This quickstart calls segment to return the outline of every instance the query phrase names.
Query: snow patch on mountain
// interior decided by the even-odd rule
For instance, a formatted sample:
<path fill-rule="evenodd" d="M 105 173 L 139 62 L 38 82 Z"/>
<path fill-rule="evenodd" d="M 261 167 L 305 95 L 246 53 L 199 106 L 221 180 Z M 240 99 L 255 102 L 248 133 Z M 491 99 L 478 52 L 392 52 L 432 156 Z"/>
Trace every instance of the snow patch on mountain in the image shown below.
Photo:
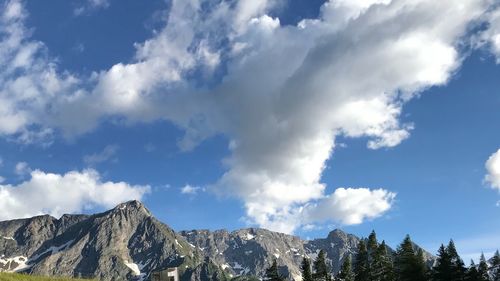
<path fill-rule="evenodd" d="M 10 258 L 5 258 L 4 254 L 0 258 L 0 272 L 17 272 L 21 271 L 30 267 L 27 263 L 28 263 L 28 258 L 24 256 L 18 256 Z"/>
<path fill-rule="evenodd" d="M 71 240 L 59 246 L 52 246 L 48 249 L 34 256 L 32 256 L 30 260 L 36 260 L 48 253 L 50 253 L 50 255 L 53 255 L 59 252 L 66 250 L 74 241 L 75 240 Z"/>
<path fill-rule="evenodd" d="M 175 241 L 176 245 L 177 245 L 181 248 L 183 248 L 181 244 L 179 243 L 177 239 L 175 239 Z"/>
<path fill-rule="evenodd" d="M 231 266 L 229 264 L 225 263 L 226 264 L 222 264 L 221 267 L 224 271 L 226 268 L 230 268 Z"/>
<path fill-rule="evenodd" d="M 139 281 L 143 281 L 147 275 L 148 274 L 144 273 L 141 272 L 145 266 L 146 265 L 144 265 L 140 263 L 136 264 L 138 263 L 129 262 L 126 260 L 124 260 L 124 264 L 133 272 L 133 275 L 139 277 Z M 150 261 L 149 259 L 148 262 Z"/>
<path fill-rule="evenodd" d="M 13 237 L 0 236 L 0 238 L 7 240 L 11 240 L 16 241 Z"/>

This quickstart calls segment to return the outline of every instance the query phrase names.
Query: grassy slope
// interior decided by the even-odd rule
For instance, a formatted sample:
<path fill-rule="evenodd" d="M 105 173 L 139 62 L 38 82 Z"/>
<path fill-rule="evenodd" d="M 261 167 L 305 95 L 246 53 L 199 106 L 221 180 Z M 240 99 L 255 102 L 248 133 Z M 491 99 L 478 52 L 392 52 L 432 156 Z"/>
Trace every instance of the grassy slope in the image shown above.
<path fill-rule="evenodd" d="M 23 274 L 4 273 L 0 273 L 0 281 L 54 281 L 73 281 L 84 280 L 82 279 L 64 278 L 52 277 L 38 276 L 34 276 Z"/>

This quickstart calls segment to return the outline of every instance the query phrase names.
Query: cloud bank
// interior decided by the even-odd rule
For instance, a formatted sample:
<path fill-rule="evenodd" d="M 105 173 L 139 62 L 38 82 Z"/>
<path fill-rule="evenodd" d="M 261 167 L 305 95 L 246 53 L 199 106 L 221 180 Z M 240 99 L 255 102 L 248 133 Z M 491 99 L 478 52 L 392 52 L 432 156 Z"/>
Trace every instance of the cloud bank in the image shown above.
<path fill-rule="evenodd" d="M 76 171 L 72 171 L 63 175 L 48 173 L 38 170 L 32 171 L 30 179 L 17 185 L 0 185 L 0 204 L 2 211 L 0 214 L 0 220 L 5 220 L 23 217 L 29 217 L 44 214 L 49 214 L 55 217 L 59 217 L 66 213 L 80 213 L 84 210 L 95 207 L 102 208 L 110 208 L 122 202 L 135 199 L 140 200 L 145 194 L 150 192 L 150 186 L 132 185 L 122 182 L 105 182 L 101 181 L 100 176 L 95 170 L 88 169 L 80 172 Z"/>
<path fill-rule="evenodd" d="M 368 138 L 367 148 L 374 149 L 396 146 L 409 137 L 413 124 L 399 121 L 403 105 L 429 87 L 444 85 L 460 67 L 468 41 L 474 26 L 494 20 L 492 2 L 487 0 L 442 1 L 412 0 L 327 1 L 322 7 L 318 18 L 303 20 L 296 25 L 282 25 L 279 19 L 269 15 L 278 2 L 267 0 L 242 0 L 237 2 L 194 0 L 186 1 L 174 0 L 164 27 L 150 39 L 136 45 L 136 54 L 131 63 L 118 63 L 109 69 L 96 72 L 90 77 L 83 77 L 57 70 L 54 61 L 47 56 L 43 43 L 30 40 L 29 33 L 23 25 L 26 13 L 18 0 L 5 3 L 0 40 L 0 64 L 5 70 L 0 70 L 0 134 L 22 136 L 34 131 L 54 130 L 66 137 L 75 137 L 96 127 L 102 119 L 119 117 L 125 124 L 158 120 L 171 122 L 184 129 L 185 137 L 178 143 L 181 150 L 190 150 L 205 139 L 217 134 L 224 134 L 229 140 L 230 157 L 223 160 L 228 169 L 211 188 L 216 194 L 238 198 L 244 202 L 249 222 L 275 230 L 292 233 L 299 226 L 318 220 L 330 220 L 352 225 L 381 215 L 391 208 L 395 194 L 383 189 L 339 188 L 329 195 L 321 178 L 326 162 L 335 151 L 335 141 L 338 136 Z M 495 37 L 483 32 L 479 35 L 495 42 Z"/>

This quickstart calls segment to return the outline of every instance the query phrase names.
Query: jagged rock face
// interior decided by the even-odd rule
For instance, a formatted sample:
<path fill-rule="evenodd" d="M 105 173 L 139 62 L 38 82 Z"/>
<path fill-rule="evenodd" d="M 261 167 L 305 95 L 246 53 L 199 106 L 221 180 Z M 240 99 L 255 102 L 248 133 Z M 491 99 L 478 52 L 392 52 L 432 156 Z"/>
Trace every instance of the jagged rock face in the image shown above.
<path fill-rule="evenodd" d="M 348 255 L 356 253 L 359 238 L 335 229 L 325 239 L 303 240 L 298 237 L 256 228 L 243 229 L 231 232 L 224 230 L 213 231 L 203 230 L 183 231 L 178 233 L 156 219 L 151 214 L 140 202 L 131 201 L 120 205 L 109 211 L 91 216 L 83 215 L 65 215 L 59 219 L 48 216 L 38 216 L 33 218 L 0 222 L 0 271 L 21 271 L 35 274 L 98 278 L 100 280 L 149 280 L 150 272 L 174 266 L 178 267 L 182 281 L 223 281 L 232 277 L 241 276 L 239 280 L 251 280 L 244 276 L 257 276 L 262 277 L 273 259 L 277 259 L 281 273 L 293 280 L 300 280 L 300 264 L 303 257 L 315 258 L 321 249 L 325 250 L 328 264 L 333 271 L 338 272 L 343 259 Z"/>
<path fill-rule="evenodd" d="M 34 274 L 85 277 L 95 277 L 101 280 L 145 280 L 151 271 L 168 266 L 178 266 L 184 263 L 194 263 L 199 255 L 184 239 L 164 224 L 156 220 L 142 204 L 136 201 L 132 201 L 120 205 L 110 211 L 92 216 L 66 215 L 58 220 L 49 216 L 36 217 L 29 219 L 0 222 L 0 261 L 0 267 L 5 271 L 23 271 Z"/>
<path fill-rule="evenodd" d="M 234 276 L 250 274 L 259 276 L 263 276 L 266 268 L 270 265 L 273 259 L 277 259 L 281 273 L 292 279 L 300 280 L 300 264 L 303 257 L 315 259 L 320 250 L 324 249 L 327 254 L 327 260 L 334 271 L 338 271 L 341 263 L 346 254 L 355 253 L 359 239 L 353 235 L 349 235 L 339 230 L 332 231 L 326 239 L 319 239 L 307 241 L 295 236 L 269 231 L 264 229 L 250 228 L 235 231 L 230 233 L 224 230 L 212 232 L 205 230 L 182 231 L 181 234 L 192 244 L 202 251 L 204 255 L 211 258 L 220 265 L 230 276 Z"/>
<path fill-rule="evenodd" d="M 274 258 L 279 259 L 282 272 L 287 275 L 299 275 L 300 273 L 297 266 L 300 262 L 304 253 L 303 241 L 298 237 L 270 231 L 264 229 L 250 228 L 236 231 L 229 233 L 224 230 L 212 232 L 205 230 L 182 231 L 181 235 L 185 236 L 188 241 L 202 251 L 204 255 L 211 258 L 217 263 L 231 276 L 246 275 L 250 274 L 260 276 L 264 274 L 265 270 Z"/>
<path fill-rule="evenodd" d="M 327 263 L 334 272 L 339 272 L 343 259 L 349 255 L 354 256 L 357 252 L 358 244 L 360 240 L 359 238 L 351 234 L 347 234 L 342 231 L 337 229 L 329 233 L 326 239 L 317 239 L 305 242 L 306 251 L 311 259 L 315 259 L 321 249 L 325 250 L 327 259 Z"/>
<path fill-rule="evenodd" d="M 191 269 L 187 269 L 180 280 L 185 281 L 227 281 L 228 277 L 222 269 L 215 263 L 209 258 L 207 257 L 204 262 Z"/>

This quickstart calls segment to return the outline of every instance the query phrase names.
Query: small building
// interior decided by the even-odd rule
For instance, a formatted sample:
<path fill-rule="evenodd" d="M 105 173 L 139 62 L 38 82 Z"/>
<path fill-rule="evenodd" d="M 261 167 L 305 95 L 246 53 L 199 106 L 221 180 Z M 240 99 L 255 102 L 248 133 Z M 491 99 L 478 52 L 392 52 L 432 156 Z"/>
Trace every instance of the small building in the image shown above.
<path fill-rule="evenodd" d="M 167 268 L 163 270 L 155 271 L 152 272 L 151 277 L 151 281 L 179 281 L 179 275 L 177 266 L 172 268 Z"/>

